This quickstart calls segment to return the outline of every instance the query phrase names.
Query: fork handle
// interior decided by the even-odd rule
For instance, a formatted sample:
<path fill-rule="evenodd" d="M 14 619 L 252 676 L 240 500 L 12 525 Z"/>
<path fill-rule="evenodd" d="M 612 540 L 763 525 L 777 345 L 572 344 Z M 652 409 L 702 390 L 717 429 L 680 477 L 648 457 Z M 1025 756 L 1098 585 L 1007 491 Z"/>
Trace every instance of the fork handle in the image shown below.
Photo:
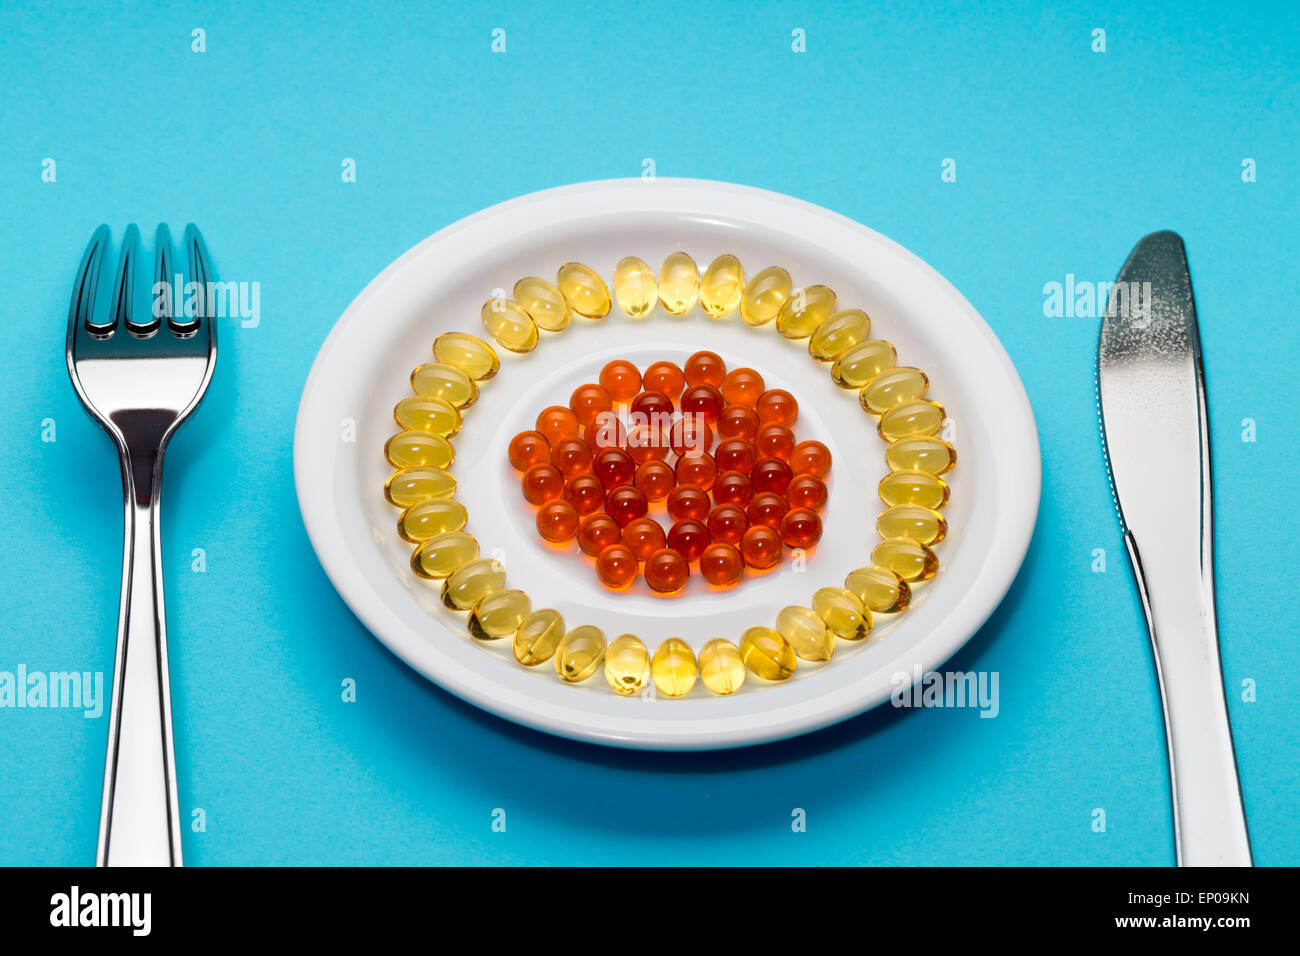
<path fill-rule="evenodd" d="M 159 504 L 165 434 L 144 448 L 121 447 L 125 509 L 124 560 L 107 755 L 97 857 L 98 866 L 181 866 L 181 848 L 173 744 L 159 540 Z"/>

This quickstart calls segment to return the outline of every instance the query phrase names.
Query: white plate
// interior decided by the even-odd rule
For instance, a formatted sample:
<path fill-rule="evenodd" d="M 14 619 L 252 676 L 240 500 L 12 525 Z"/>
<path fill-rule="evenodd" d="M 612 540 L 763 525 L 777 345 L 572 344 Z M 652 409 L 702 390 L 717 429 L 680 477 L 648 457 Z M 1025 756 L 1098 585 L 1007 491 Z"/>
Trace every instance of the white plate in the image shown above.
<path fill-rule="evenodd" d="M 321 348 L 304 389 L 296 425 L 294 459 L 297 496 L 311 543 L 336 589 L 365 625 L 398 656 L 447 690 L 500 716 L 562 736 L 618 746 L 661 749 L 720 748 L 780 739 L 833 724 L 889 699 L 897 674 L 937 668 L 981 626 L 1008 589 L 1028 548 L 1040 494 L 1040 457 L 1033 415 L 1018 375 L 993 333 L 968 302 L 932 268 L 887 238 L 830 211 L 778 194 L 722 183 L 660 179 L 586 183 L 528 195 L 479 212 L 430 236 L 383 271 L 346 310 Z M 440 607 L 437 584 L 418 580 L 409 570 L 410 547 L 395 535 L 396 512 L 381 496 L 389 468 L 380 450 L 393 429 L 392 408 L 409 390 L 410 369 L 430 359 L 434 336 L 454 328 L 483 335 L 478 316 L 483 300 L 527 274 L 551 277 L 563 261 L 583 260 L 609 279 L 619 258 L 637 254 L 656 268 L 667 252 L 685 249 L 703 266 L 723 251 L 737 254 L 750 274 L 771 263 L 788 267 L 797 286 L 824 283 L 838 291 L 841 307 L 862 307 L 873 317 L 873 334 L 896 344 L 900 362 L 925 369 L 954 426 L 959 463 L 950 478 L 949 535 L 938 547 L 942 570 L 905 614 L 878 618 L 877 639 L 861 647 L 842 642 L 827 665 L 801 663 L 793 679 L 777 686 L 752 679 L 732 697 L 713 697 L 699 684 L 686 698 L 626 699 L 611 693 L 600 675 L 580 686 L 560 682 L 549 664 L 530 669 L 514 663 L 507 640 L 484 646 L 467 637 L 462 618 Z M 616 307 L 604 322 L 581 320 L 525 357 L 502 352 L 503 369 L 483 390 L 455 441 L 460 492 L 484 551 L 502 558 L 511 584 L 563 613 L 568 624 L 597 623 L 607 634 L 638 633 L 652 650 L 664 637 L 681 636 L 698 647 L 712 636 L 737 640 L 745 626 L 771 623 L 784 604 L 807 604 L 816 587 L 841 585 L 846 572 L 864 564 L 875 541 L 876 484 L 886 471 L 882 443 L 852 391 L 837 389 L 801 343 L 784 341 L 772 328 L 709 320 L 697 308 L 681 319 L 658 310 L 646 320 L 632 321 Z M 540 541 L 505 456 L 506 443 L 547 404 L 560 404 L 612 357 L 681 360 L 701 347 L 718 351 L 731 365 L 748 364 L 801 401 L 798 437 L 822 439 L 834 453 L 826 534 L 800 571 L 791 566 L 718 594 L 693 579 L 691 594 L 666 600 L 647 591 L 614 595 L 600 587 L 587 557 L 559 552 Z"/>

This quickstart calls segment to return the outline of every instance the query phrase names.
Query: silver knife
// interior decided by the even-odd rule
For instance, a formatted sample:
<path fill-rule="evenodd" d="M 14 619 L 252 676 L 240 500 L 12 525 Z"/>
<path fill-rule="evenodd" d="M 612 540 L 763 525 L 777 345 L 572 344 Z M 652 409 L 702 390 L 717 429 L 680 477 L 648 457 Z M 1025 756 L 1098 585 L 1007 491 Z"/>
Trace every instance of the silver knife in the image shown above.
<path fill-rule="evenodd" d="M 1097 371 L 1098 402 L 1105 454 L 1119 517 L 1149 629 L 1161 693 L 1170 768 L 1177 862 L 1180 866 L 1253 865 L 1225 697 L 1215 613 L 1212 552 L 1212 490 L 1205 386 L 1196 311 L 1184 245 L 1178 234 L 1164 230 L 1143 238 L 1130 254 L 1111 292 L 1100 335 Z"/>

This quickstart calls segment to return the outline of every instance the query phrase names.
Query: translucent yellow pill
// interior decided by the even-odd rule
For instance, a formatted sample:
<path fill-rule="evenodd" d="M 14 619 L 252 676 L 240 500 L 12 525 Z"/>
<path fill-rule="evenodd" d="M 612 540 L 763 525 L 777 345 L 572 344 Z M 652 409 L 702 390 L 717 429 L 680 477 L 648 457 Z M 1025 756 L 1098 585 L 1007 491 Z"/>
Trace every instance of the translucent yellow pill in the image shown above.
<path fill-rule="evenodd" d="M 706 314 L 714 318 L 723 318 L 735 311 L 739 306 L 746 282 L 743 266 L 737 257 L 731 254 L 723 254 L 714 259 L 705 270 L 702 276 L 699 296 L 701 305 Z"/>
<path fill-rule="evenodd" d="M 896 470 L 913 470 L 924 471 L 934 475 L 941 475 L 953 468 L 956 463 L 957 455 L 952 445 L 939 438 L 931 436 L 910 436 L 893 442 L 886 448 L 885 459 L 890 468 Z"/>
<path fill-rule="evenodd" d="M 654 655 L 652 663 L 652 672 L 655 685 L 661 693 L 669 697 L 679 697 L 689 692 L 696 682 L 698 672 L 696 659 L 693 650 L 686 642 L 678 638 L 669 638 L 659 645 Z"/>
<path fill-rule="evenodd" d="M 761 678 L 776 681 L 786 680 L 793 675 L 797 662 L 795 652 L 787 640 L 775 629 L 764 627 L 751 627 L 744 632 L 740 644 L 740 653 L 747 668 Z"/>
<path fill-rule="evenodd" d="M 463 529 L 467 521 L 467 513 L 465 507 L 459 502 L 450 498 L 426 500 L 413 505 L 403 512 L 398 522 L 399 535 L 405 540 L 414 543 L 426 542 L 438 535 Z"/>
<path fill-rule="evenodd" d="M 794 289 L 776 317 L 776 330 L 785 338 L 796 340 L 811 337 L 837 309 L 837 294 L 826 285 L 815 285 L 804 288 Z"/>
<path fill-rule="evenodd" d="M 851 347 L 836 359 L 831 368 L 831 376 L 835 384 L 843 388 L 860 388 L 887 369 L 894 366 L 897 358 L 894 346 L 887 341 L 879 339 L 868 339 Z"/>
<path fill-rule="evenodd" d="M 926 545 L 931 545 L 946 536 L 947 522 L 939 512 L 920 505 L 899 505 L 889 508 L 877 517 L 876 528 L 882 538 L 906 537 Z"/>
<path fill-rule="evenodd" d="M 469 407 L 477 400 L 479 393 L 477 384 L 458 368 L 441 362 L 424 363 L 414 369 L 411 375 L 412 388 L 417 394 L 441 398 L 456 407 L 462 409 Z"/>
<path fill-rule="evenodd" d="M 853 346 L 865 341 L 869 337 L 871 322 L 866 313 L 859 309 L 845 309 L 836 312 L 827 318 L 809 339 L 809 353 L 819 361 L 833 362 Z"/>
<path fill-rule="evenodd" d="M 903 471 L 892 471 L 880 480 L 878 487 L 879 498 L 891 507 L 902 505 L 919 505 L 936 510 L 942 507 L 948 500 L 950 491 L 949 486 L 940 478 L 927 472 L 915 470 Z"/>
<path fill-rule="evenodd" d="M 776 629 L 789 643 L 798 657 L 810 661 L 824 661 L 830 659 L 835 649 L 834 637 L 818 614 L 810 608 L 792 605 L 784 608 L 777 614 Z"/>
<path fill-rule="evenodd" d="M 599 319 L 604 317 L 609 313 L 612 303 L 608 287 L 600 275 L 588 266 L 577 262 L 568 262 L 561 266 L 557 272 L 556 284 L 573 311 L 588 318 Z"/>
<path fill-rule="evenodd" d="M 526 353 L 532 351 L 539 343 L 539 334 L 536 325 L 530 316 L 513 300 L 492 298 L 486 301 L 481 310 L 482 323 L 495 342 L 502 347 L 517 353 Z"/>
<path fill-rule="evenodd" d="M 523 619 L 515 634 L 512 647 L 515 659 L 525 666 L 536 666 L 550 659 L 554 654 L 565 633 L 565 623 L 559 612 L 553 609 L 542 609 L 533 612 Z"/>
<path fill-rule="evenodd" d="M 604 673 L 609 686 L 618 694 L 628 696 L 638 693 L 647 685 L 651 678 L 651 657 L 644 643 L 634 635 L 624 634 L 610 642 L 605 654 Z"/>
<path fill-rule="evenodd" d="M 438 361 L 458 368 L 474 381 L 484 381 L 492 378 L 500 368 L 499 359 L 492 347 L 482 339 L 464 332 L 449 332 L 438 335 L 433 344 L 433 353 Z"/>
<path fill-rule="evenodd" d="M 640 318 L 650 314 L 658 300 L 658 288 L 655 273 L 648 264 L 638 257 L 625 257 L 618 262 L 614 274 L 614 292 L 620 307 L 629 317 Z"/>
<path fill-rule="evenodd" d="M 757 327 L 774 320 L 790 297 L 793 285 L 790 275 L 786 269 L 778 266 L 772 266 L 761 270 L 750 279 L 743 291 L 740 304 L 740 316 L 746 324 Z"/>
<path fill-rule="evenodd" d="M 941 430 L 946 414 L 943 406 L 933 401 L 919 400 L 903 402 L 888 409 L 880 418 L 877 429 L 881 437 L 890 442 L 903 438 L 918 435 L 935 435 Z"/>
<path fill-rule="evenodd" d="M 665 258 L 660 270 L 658 280 L 658 292 L 660 301 L 670 314 L 681 315 L 688 311 L 696 302 L 700 294 L 701 279 L 698 267 L 693 258 L 684 252 L 676 251 Z"/>
<path fill-rule="evenodd" d="M 385 444 L 384 453 L 389 462 L 396 467 L 403 468 L 426 466 L 445 468 L 453 463 L 455 456 L 453 446 L 445 437 L 429 432 L 404 430 L 389 438 Z"/>
<path fill-rule="evenodd" d="M 702 647 L 699 654 L 700 679 L 707 689 L 718 695 L 728 695 L 733 693 L 743 685 L 746 673 L 744 661 L 738 648 L 730 642 L 723 639 L 713 639 Z"/>
<path fill-rule="evenodd" d="M 848 640 L 861 640 L 869 634 L 872 626 L 871 612 L 866 609 L 856 595 L 844 588 L 825 587 L 817 590 L 812 597 L 812 608 L 825 623 L 828 630 L 836 636 Z"/>
<path fill-rule="evenodd" d="M 911 592 L 907 583 L 895 573 L 887 568 L 872 565 L 856 569 L 845 576 L 845 588 L 857 596 L 867 609 L 876 613 L 894 613 L 902 611 L 910 604 Z"/>
<path fill-rule="evenodd" d="M 606 642 L 602 631 L 597 627 L 589 625 L 582 625 L 568 632 L 558 645 L 554 658 L 556 673 L 567 682 L 580 682 L 592 676 L 602 664 L 606 648 Z"/>
<path fill-rule="evenodd" d="M 478 558 L 467 563 L 446 578 L 442 587 L 441 600 L 446 607 L 457 610 L 468 610 L 484 597 L 506 588 L 506 571 L 499 561 L 489 558 Z"/>
<path fill-rule="evenodd" d="M 568 328 L 573 318 L 572 310 L 564 296 L 555 285 L 540 277 L 528 276 L 518 280 L 513 289 L 513 298 L 532 319 L 538 328 L 548 331 L 558 332 Z"/>
<path fill-rule="evenodd" d="M 872 551 L 871 558 L 873 564 L 886 568 L 894 572 L 906 581 L 926 580 L 933 577 L 938 568 L 938 560 L 935 554 L 926 546 L 907 538 L 890 538 L 879 543 Z"/>
<path fill-rule="evenodd" d="M 435 498 L 447 498 L 454 495 L 457 485 L 456 479 L 448 472 L 440 468 L 430 467 L 404 468 L 394 472 L 386 482 L 384 488 L 385 497 L 391 503 L 403 509 L 422 501 Z"/>
<path fill-rule="evenodd" d="M 531 599 L 523 592 L 512 588 L 492 592 L 474 603 L 467 621 L 467 629 L 474 638 L 481 640 L 494 640 L 514 635 L 531 610 Z"/>
<path fill-rule="evenodd" d="M 928 377 L 922 370 L 912 367 L 902 366 L 884 370 L 860 389 L 859 400 L 864 410 L 876 414 L 882 414 L 897 405 L 922 398 L 928 389 L 929 383 Z"/>
<path fill-rule="evenodd" d="M 435 579 L 447 578 L 466 564 L 479 557 L 479 542 L 471 535 L 459 530 L 449 530 L 437 533 L 424 540 L 413 554 L 411 564 L 416 574 L 424 578 Z"/>
<path fill-rule="evenodd" d="M 394 408 L 394 418 L 404 429 L 428 432 L 445 437 L 449 437 L 459 431 L 462 421 L 459 409 L 439 397 L 411 396 L 400 400 Z"/>

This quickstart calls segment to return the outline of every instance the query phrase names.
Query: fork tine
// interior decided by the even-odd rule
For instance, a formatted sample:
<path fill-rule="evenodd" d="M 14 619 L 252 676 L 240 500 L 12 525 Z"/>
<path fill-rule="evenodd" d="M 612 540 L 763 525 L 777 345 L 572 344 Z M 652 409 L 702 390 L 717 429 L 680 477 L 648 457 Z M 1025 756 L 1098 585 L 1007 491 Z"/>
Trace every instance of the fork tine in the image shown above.
<path fill-rule="evenodd" d="M 186 226 L 183 238 L 183 244 L 187 256 L 191 283 L 196 291 L 197 314 L 193 316 L 185 315 L 174 317 L 171 323 L 172 331 L 180 335 L 190 335 L 196 332 L 201 319 L 206 318 L 210 332 L 213 317 L 210 313 L 208 296 L 209 284 L 212 280 L 212 271 L 205 244 L 196 225 L 191 223 Z"/>
<path fill-rule="evenodd" d="M 163 320 L 170 322 L 174 314 L 174 301 L 172 250 L 172 239 L 170 231 L 166 223 L 159 223 L 155 233 L 155 265 L 153 273 L 154 282 L 151 292 L 151 307 L 149 319 L 137 331 L 147 333 L 159 328 Z"/>
<path fill-rule="evenodd" d="M 110 240 L 110 231 L 107 224 L 101 224 L 94 233 L 85 251 L 76 276 L 69 312 L 68 342 L 70 346 L 79 328 L 97 332 L 94 316 L 95 299 L 99 283 L 100 270 L 105 250 Z"/>
<path fill-rule="evenodd" d="M 119 327 L 123 328 L 132 323 L 135 312 L 135 260 L 138 254 L 140 239 L 139 228 L 133 223 L 128 226 L 124 236 L 107 328 L 102 332 L 110 332 Z"/>

